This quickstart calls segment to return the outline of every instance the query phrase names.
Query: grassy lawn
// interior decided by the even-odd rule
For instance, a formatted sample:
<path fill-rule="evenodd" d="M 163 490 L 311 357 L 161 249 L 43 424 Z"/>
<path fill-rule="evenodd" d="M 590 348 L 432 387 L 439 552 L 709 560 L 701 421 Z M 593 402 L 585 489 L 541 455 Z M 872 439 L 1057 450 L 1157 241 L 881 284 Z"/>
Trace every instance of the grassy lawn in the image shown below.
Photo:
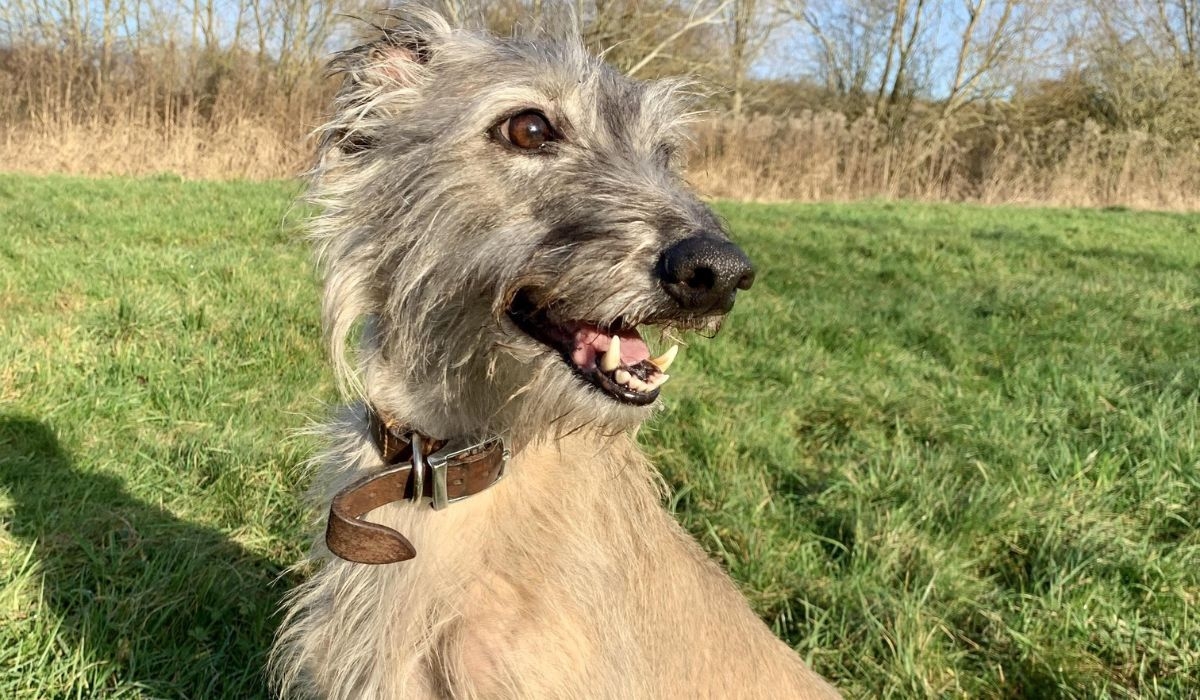
<path fill-rule="evenodd" d="M 1200 681 L 1200 216 L 890 204 L 771 206 L 729 204 L 720 207 L 761 270 L 721 337 L 685 348 L 662 414 L 641 438 L 676 491 L 670 506 L 739 582 L 768 623 L 853 697 L 1187 697 Z M 265 695 L 260 671 L 281 596 L 293 582 L 282 573 L 305 541 L 297 465 L 313 446 L 293 435 L 335 397 L 318 342 L 316 290 L 306 248 L 286 226 L 293 185 L 0 177 L 0 697 L 248 697 Z"/>

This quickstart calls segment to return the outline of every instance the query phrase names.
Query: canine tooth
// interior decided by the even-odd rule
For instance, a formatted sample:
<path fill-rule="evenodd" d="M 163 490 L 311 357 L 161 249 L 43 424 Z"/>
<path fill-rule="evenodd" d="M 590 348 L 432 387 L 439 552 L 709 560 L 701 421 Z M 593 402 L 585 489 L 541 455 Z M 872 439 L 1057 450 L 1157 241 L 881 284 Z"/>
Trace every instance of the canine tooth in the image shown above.
<path fill-rule="evenodd" d="M 623 369 L 618 369 L 614 375 L 615 381 L 619 384 L 628 385 L 633 376 L 627 371 Z"/>
<path fill-rule="evenodd" d="M 617 369 L 620 365 L 621 356 L 620 355 L 620 341 L 619 336 L 613 335 L 609 347 L 603 356 L 601 362 L 601 369 L 606 372 L 610 372 Z"/>
<path fill-rule="evenodd" d="M 659 374 L 648 383 L 648 390 L 652 390 L 660 387 L 670 379 L 670 375 L 666 374 Z"/>
<path fill-rule="evenodd" d="M 651 359 L 650 362 L 661 372 L 666 372 L 668 368 L 672 365 L 678 353 L 679 349 L 679 345 L 673 345 L 659 357 Z"/>

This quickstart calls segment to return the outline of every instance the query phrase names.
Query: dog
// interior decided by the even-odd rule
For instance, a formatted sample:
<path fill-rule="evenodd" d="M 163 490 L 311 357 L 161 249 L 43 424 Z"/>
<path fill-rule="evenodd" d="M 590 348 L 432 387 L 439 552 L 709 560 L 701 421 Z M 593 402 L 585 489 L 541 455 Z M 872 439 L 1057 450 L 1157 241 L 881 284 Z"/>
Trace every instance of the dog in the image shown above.
<path fill-rule="evenodd" d="M 689 189 L 680 172 L 691 100 L 687 82 L 630 80 L 587 52 L 579 39 L 548 34 L 504 38 L 458 26 L 426 7 L 401 7 L 377 37 L 334 58 L 333 70 L 343 78 L 330 121 L 323 127 L 307 197 L 316 210 L 309 226 L 324 277 L 323 318 L 334 368 L 351 403 L 322 429 L 329 446 L 316 460 L 315 501 L 330 510 L 327 530 L 310 555 L 315 573 L 290 596 L 272 654 L 272 680 L 281 696 L 339 698 L 834 698 L 839 694 L 768 630 L 726 575 L 664 509 L 662 482 L 634 442 L 634 432 L 654 411 L 678 347 L 654 354 L 641 332 L 715 331 L 756 273 L 716 215 Z"/>

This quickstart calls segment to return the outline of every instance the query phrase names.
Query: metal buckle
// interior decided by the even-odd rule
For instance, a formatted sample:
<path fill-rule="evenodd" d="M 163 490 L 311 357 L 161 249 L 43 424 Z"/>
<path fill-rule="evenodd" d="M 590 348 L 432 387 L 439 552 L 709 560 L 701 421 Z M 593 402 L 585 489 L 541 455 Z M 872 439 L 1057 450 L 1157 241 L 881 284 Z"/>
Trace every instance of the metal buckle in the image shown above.
<path fill-rule="evenodd" d="M 426 464 L 431 471 L 433 480 L 432 506 L 434 510 L 442 510 L 452 503 L 462 500 L 467 497 L 448 498 L 447 481 L 447 467 L 450 460 L 462 454 L 486 450 L 499 443 L 503 448 L 500 470 L 494 483 L 498 483 L 505 477 L 511 452 L 501 437 L 496 436 L 451 452 L 431 454 L 426 461 L 424 456 L 418 458 L 419 450 L 414 449 L 413 460 L 414 472 L 422 476 L 414 476 L 414 485 L 419 485 L 423 479 L 423 474 Z M 419 494 L 421 490 L 413 492 Z"/>
<path fill-rule="evenodd" d="M 423 498 L 424 486 L 424 480 L 427 467 L 425 456 L 422 452 L 420 442 L 415 433 L 409 433 L 410 440 L 412 457 L 411 456 L 413 486 L 412 495 L 412 502 L 417 503 Z"/>

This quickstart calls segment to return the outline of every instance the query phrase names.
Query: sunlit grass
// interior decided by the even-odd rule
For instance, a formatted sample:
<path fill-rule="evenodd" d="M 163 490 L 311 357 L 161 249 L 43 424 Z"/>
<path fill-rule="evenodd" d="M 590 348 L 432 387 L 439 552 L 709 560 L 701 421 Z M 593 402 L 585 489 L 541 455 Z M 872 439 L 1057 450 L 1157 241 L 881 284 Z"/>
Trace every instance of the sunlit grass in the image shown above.
<path fill-rule="evenodd" d="M 1200 299 L 1200 216 L 887 204 L 774 206 L 725 204 L 719 207 L 760 268 L 759 280 L 716 340 L 689 343 L 665 392 L 668 408 L 641 438 L 676 491 L 671 503 L 687 527 L 728 567 L 767 622 L 852 695 L 1009 697 L 1186 696 L 1200 685 Z M 260 670 L 280 597 L 293 581 L 275 579 L 305 545 L 296 466 L 313 447 L 293 437 L 334 395 L 318 341 L 317 292 L 304 244 L 285 226 L 292 185 L 0 177 L 0 523 L 0 697 L 251 697 L 265 694 Z"/>

